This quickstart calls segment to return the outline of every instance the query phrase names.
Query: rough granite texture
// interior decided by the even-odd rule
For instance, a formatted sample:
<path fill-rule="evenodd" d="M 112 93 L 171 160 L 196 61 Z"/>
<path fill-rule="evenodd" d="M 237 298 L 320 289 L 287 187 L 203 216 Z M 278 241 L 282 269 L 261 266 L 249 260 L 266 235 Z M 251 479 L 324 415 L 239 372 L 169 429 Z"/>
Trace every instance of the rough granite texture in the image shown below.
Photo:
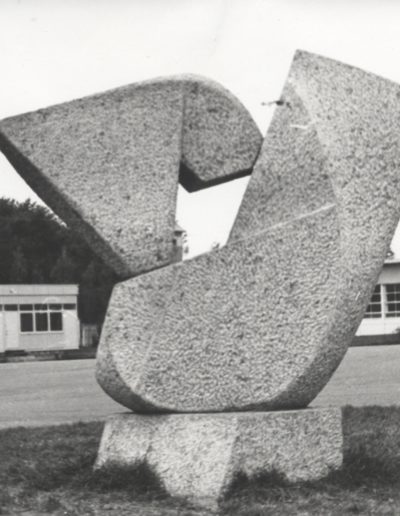
<path fill-rule="evenodd" d="M 103 330 L 97 356 L 97 378 L 104 390 L 117 401 L 136 411 L 180 411 L 191 412 L 261 409 L 307 406 L 331 375 L 330 350 L 325 348 L 329 330 L 327 315 L 335 309 L 337 285 L 339 278 L 335 265 L 339 258 L 336 210 L 328 206 L 309 215 L 232 244 L 212 253 L 126 281 L 115 286 Z M 318 382 L 300 390 L 297 381 L 306 370 L 318 375 Z M 325 369 L 314 371 L 314 362 L 319 360 L 321 353 L 325 355 Z"/>
<path fill-rule="evenodd" d="M 229 242 L 225 248 L 117 285 L 113 293 L 98 352 L 97 377 L 103 388 L 116 400 L 135 411 L 163 411 L 178 412 L 256 410 L 305 407 L 318 394 L 340 362 L 360 322 L 390 244 L 400 213 L 400 87 L 386 80 L 335 61 L 304 52 L 297 52 L 285 87 L 282 101 L 264 143 Z"/>
<path fill-rule="evenodd" d="M 248 112 L 238 100 L 226 89 L 211 81 L 188 76 L 185 80 L 185 98 L 184 125 L 182 133 L 182 161 L 183 171 L 180 178 L 183 185 L 187 190 L 192 191 L 248 174 L 250 173 L 261 147 L 263 139 L 259 130 Z"/>
<path fill-rule="evenodd" d="M 166 490 L 173 496 L 183 497 L 197 504 L 210 507 L 218 504 L 238 474 L 244 474 L 250 477 L 269 472 L 276 472 L 293 482 L 319 479 L 342 465 L 342 442 L 341 409 L 332 408 L 327 409 L 264 413 L 260 412 L 245 413 L 150 416 L 125 414 L 112 417 L 106 422 L 95 468 L 106 468 L 111 466 L 132 467 L 145 464 L 152 470 Z"/>
<path fill-rule="evenodd" d="M 19 173 L 40 197 L 67 223 L 81 234 L 96 253 L 114 269 L 122 279 L 171 263 L 178 179 L 190 189 L 202 188 L 216 182 L 226 181 L 244 173 L 249 173 L 260 149 L 262 138 L 254 122 L 247 111 L 234 96 L 218 85 L 200 77 L 184 76 L 143 82 L 0 121 L 0 149 Z"/>

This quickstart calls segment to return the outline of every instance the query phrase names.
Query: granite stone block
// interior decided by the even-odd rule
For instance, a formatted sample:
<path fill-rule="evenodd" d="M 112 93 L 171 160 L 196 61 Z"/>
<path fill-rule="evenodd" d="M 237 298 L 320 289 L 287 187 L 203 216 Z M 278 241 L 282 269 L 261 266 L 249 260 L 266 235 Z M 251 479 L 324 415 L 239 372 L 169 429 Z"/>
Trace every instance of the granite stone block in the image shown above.
<path fill-rule="evenodd" d="M 232 483 L 240 474 L 252 477 L 270 473 L 277 473 L 290 482 L 315 480 L 325 476 L 332 470 L 340 467 L 342 463 L 342 442 L 341 409 L 308 409 L 300 411 L 169 415 L 151 415 L 123 414 L 112 417 L 106 422 L 95 467 L 99 469 L 114 466 L 125 468 L 146 464 L 156 476 L 162 485 L 172 496 L 183 497 L 200 506 L 215 507 L 227 492 Z"/>
<path fill-rule="evenodd" d="M 251 116 L 235 97 L 220 86 L 200 77 L 185 76 L 142 82 L 3 120 L 0 124 L 0 149 L 18 172 L 39 196 L 69 225 L 83 236 L 92 249 L 108 263 L 122 279 L 169 264 L 172 259 L 178 180 L 192 189 L 203 188 L 214 182 L 226 181 L 243 173 L 249 173 L 259 151 L 262 138 Z"/>

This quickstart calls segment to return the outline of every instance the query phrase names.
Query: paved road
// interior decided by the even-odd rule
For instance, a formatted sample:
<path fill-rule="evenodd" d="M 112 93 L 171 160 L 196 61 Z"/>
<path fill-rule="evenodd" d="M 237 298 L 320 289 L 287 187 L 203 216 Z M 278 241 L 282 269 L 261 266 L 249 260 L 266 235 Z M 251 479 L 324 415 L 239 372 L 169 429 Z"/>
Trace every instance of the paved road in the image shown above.
<path fill-rule="evenodd" d="M 111 414 L 126 410 L 103 393 L 94 378 L 94 360 L 33 362 L 0 364 L 0 428 L 21 425 L 46 425 L 76 421 L 85 421 L 104 418 Z M 380 346 L 351 348 L 330 382 L 313 403 L 313 406 L 369 405 L 376 404 L 385 405 L 400 404 L 400 346 Z"/>
<path fill-rule="evenodd" d="M 121 407 L 107 396 L 97 384 L 94 378 L 94 360 L 79 360 L 11 363 L 0 364 L 0 427 L 23 425 L 45 425 L 75 421 L 85 421 L 104 418 L 111 413 L 121 411 Z"/>

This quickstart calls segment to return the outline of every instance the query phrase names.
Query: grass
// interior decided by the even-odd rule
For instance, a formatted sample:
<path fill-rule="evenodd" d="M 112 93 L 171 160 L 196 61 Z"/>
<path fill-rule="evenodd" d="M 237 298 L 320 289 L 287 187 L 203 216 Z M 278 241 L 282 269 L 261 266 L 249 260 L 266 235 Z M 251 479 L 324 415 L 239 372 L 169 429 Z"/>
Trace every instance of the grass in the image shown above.
<path fill-rule="evenodd" d="M 79 424 L 30 429 L 24 428 L 0 430 L 0 514 L 28 516 L 47 514 L 70 516 L 85 515 L 136 516 L 201 515 L 210 514 L 168 497 L 151 473 L 143 467 L 130 471 L 93 472 L 92 468 L 102 430 L 102 423 Z M 344 463 L 341 470 L 318 482 L 288 485 L 277 474 L 255 479 L 237 478 L 227 498 L 221 505 L 220 514 L 237 516 L 298 515 L 400 515 L 400 407 L 369 407 L 359 408 L 347 407 L 343 409 Z"/>

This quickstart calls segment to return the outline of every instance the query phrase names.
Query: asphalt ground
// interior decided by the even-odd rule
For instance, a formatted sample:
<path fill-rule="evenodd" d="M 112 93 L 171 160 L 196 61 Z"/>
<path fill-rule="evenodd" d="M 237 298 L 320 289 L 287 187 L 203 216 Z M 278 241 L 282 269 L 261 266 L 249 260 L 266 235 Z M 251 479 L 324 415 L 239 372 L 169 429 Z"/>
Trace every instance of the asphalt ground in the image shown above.
<path fill-rule="evenodd" d="M 0 428 L 19 426 L 33 426 L 66 423 L 80 421 L 101 420 L 112 414 L 127 410 L 109 398 L 98 385 L 94 377 L 94 359 L 78 360 L 10 363 L 0 364 Z M 328 384 L 312 404 L 312 406 L 341 406 L 349 404 L 354 406 L 373 405 L 400 405 L 400 345 L 386 346 L 356 347 L 349 349 L 343 361 Z"/>

